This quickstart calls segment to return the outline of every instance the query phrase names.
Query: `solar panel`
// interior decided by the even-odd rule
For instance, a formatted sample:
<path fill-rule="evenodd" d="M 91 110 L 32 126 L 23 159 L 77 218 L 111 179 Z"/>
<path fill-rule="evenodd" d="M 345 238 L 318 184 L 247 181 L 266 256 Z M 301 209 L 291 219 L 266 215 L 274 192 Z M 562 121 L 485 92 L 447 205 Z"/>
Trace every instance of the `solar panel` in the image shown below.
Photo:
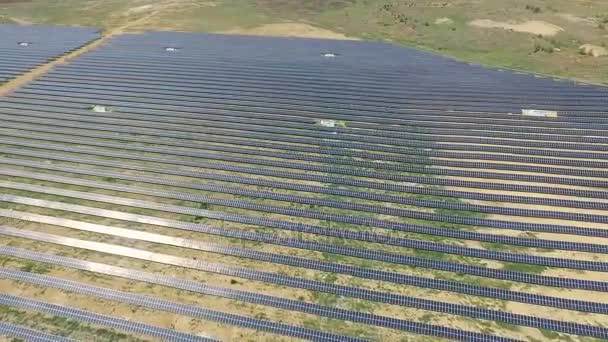
<path fill-rule="evenodd" d="M 131 270 L 104 267 L 104 271 L 133 279 L 143 279 L 196 292 L 255 302 L 294 310 L 299 307 L 315 314 L 328 315 L 332 318 L 362 322 L 366 324 L 374 324 L 414 332 L 422 328 L 432 331 L 437 331 L 443 328 L 371 315 L 359 312 L 326 307 L 295 301 L 288 301 L 257 294 L 239 292 L 221 288 L 213 288 L 202 285 L 157 275 L 147 274 Z M 341 295 L 355 296 L 358 291 L 370 297 L 382 297 L 377 292 L 318 282 L 303 279 L 290 281 L 284 276 L 254 271 L 198 261 L 186 261 L 186 259 L 123 247 L 62 237 L 57 237 L 54 242 L 76 247 L 120 254 L 142 259 L 194 268 L 211 272 L 224 273 L 245 278 L 266 281 L 283 278 L 283 284 L 305 288 L 316 283 L 316 290 L 326 292 L 333 290 L 342 292 Z M 524 325 L 587 336 L 602 337 L 608 336 L 608 329 L 581 324 L 533 317 L 465 306 L 401 296 L 383 294 L 384 299 L 377 298 L 374 300 L 390 300 L 394 304 L 485 319 L 498 320 L 512 324 Z M 53 235 L 6 227 L 0 227 L 1 234 L 14 234 L 44 241 L 53 241 Z M 32 277 L 29 273 L 24 273 L 0 268 L 0 277 L 9 272 L 9 277 Z M 450 329 L 457 334 L 469 335 L 471 339 L 478 339 L 480 334 Z M 91 265 L 85 262 L 70 260 L 70 264 Z M 74 283 L 54 278 L 53 282 Z M 97 267 L 93 266 L 92 271 L 96 271 Z M 87 266 L 79 266 L 88 270 Z M 448 334 L 441 337 L 450 337 Z"/>
<path fill-rule="evenodd" d="M 91 296 L 148 308 L 161 311 L 169 312 L 201 319 L 263 331 L 270 332 L 291 337 L 319 341 L 364 341 L 363 339 L 352 337 L 342 336 L 311 329 L 292 326 L 284 324 L 215 311 L 192 305 L 183 304 L 146 296 L 89 285 L 57 278 L 4 268 L 0 268 L 0 278 L 11 279 L 47 287 L 52 287 L 71 292 L 79 293 Z M 440 327 L 453 337 L 468 338 L 481 341 L 484 337 L 496 341 L 512 341 L 507 339 Z M 444 331 L 437 331 L 438 335 Z M 419 327 L 417 331 L 423 331 Z M 423 324 L 422 328 L 427 327 Z"/>
<path fill-rule="evenodd" d="M 417 328 L 425 327 L 412 322 L 376 315 L 320 305 L 299 301 L 225 288 L 210 286 L 187 280 L 102 264 L 47 254 L 9 247 L 0 247 L 0 253 L 17 257 L 94 272 L 176 288 L 201 294 L 228 298 L 295 311 L 299 311 L 331 318 L 413 332 L 417 332 Z M 427 326 L 431 330 L 438 330 L 439 327 Z"/>
<path fill-rule="evenodd" d="M 606 103 L 601 99 L 603 93 L 600 89 L 588 86 L 576 86 L 568 82 L 555 82 L 526 75 L 519 75 L 456 62 L 440 57 L 379 43 L 365 48 L 366 42 L 350 42 L 341 46 L 342 42 L 304 41 L 262 38 L 175 34 L 168 38 L 165 33 L 150 32 L 141 37 L 135 36 L 123 36 L 113 39 L 106 49 L 96 51 L 78 60 L 76 64 L 64 69 L 83 75 L 105 75 L 109 73 L 117 76 L 149 74 L 164 75 L 168 80 L 187 76 L 191 82 L 212 73 L 220 80 L 239 79 L 265 80 L 271 78 L 285 83 L 299 81 L 299 91 L 309 90 L 322 82 L 324 93 L 343 92 L 348 86 L 359 85 L 364 88 L 350 90 L 353 95 L 365 96 L 370 92 L 365 88 L 394 90 L 399 86 L 400 94 L 408 98 L 405 108 L 434 109 L 459 109 L 466 111 L 518 112 L 521 107 L 541 108 L 549 105 L 559 110 L 580 112 L 598 110 Z M 594 100 L 583 104 L 563 101 L 576 94 L 584 94 Z M 324 57 L 330 50 L 328 45 L 339 51 L 329 53 L 335 58 Z M 167 46 L 179 51 L 166 52 Z M 283 90 L 281 96 L 285 97 L 286 91 L 279 86 L 274 87 Z M 167 65 L 166 60 L 176 61 L 178 65 L 174 63 Z M 398 71 L 408 67 L 408 74 Z M 393 98 L 385 107 L 398 100 Z M 209 50 L 201 50 L 199 46 L 205 46 Z M 422 92 L 425 96 L 411 96 Z M 417 69 L 411 69 L 412 62 L 416 65 Z M 344 94 L 336 98 L 346 99 Z M 237 90 L 245 91 L 243 85 Z M 500 104 L 501 97 L 505 98 Z"/>
<path fill-rule="evenodd" d="M 188 176 L 199 178 L 221 180 L 245 184 L 251 184 L 316 193 L 334 194 L 375 200 L 376 197 L 369 193 L 327 188 L 319 186 L 310 186 L 251 179 L 246 179 L 238 177 L 182 170 L 154 168 L 124 163 L 90 159 L 51 155 L 29 151 L 22 151 L 8 148 L 4 150 L 12 154 L 34 156 L 64 160 L 71 158 L 81 164 L 107 165 L 114 168 L 135 169 L 162 174 Z M 265 192 L 218 186 L 207 185 L 206 191 L 231 193 L 260 198 L 267 198 L 297 203 L 303 203 L 389 215 L 439 221 L 452 222 L 463 224 L 489 225 L 490 226 L 501 225 L 501 221 L 489 220 L 476 220 L 472 222 L 466 222 L 466 219 L 425 213 L 418 211 L 396 208 L 391 208 L 329 200 L 312 199 L 308 197 L 283 195 Z M 379 199 L 383 201 L 423 207 L 470 211 L 516 216 L 523 216 L 603 223 L 608 222 L 608 216 L 565 212 L 514 208 L 494 207 L 487 205 L 478 205 L 466 203 L 458 203 L 435 200 L 424 200 L 388 195 L 377 195 Z M 46 164 L 30 162 L 29 167 L 44 168 Z M 4 160 L 8 164 L 21 162 L 17 160 Z M 49 129 L 51 133 L 65 133 L 64 131 Z M 12 128 L 16 126 L 8 124 L 4 127 Z M 189 187 L 185 181 L 181 187 Z M 113 178 L 122 178 L 118 174 Z M 147 178 L 141 176 L 142 181 Z M 203 185 L 196 185 L 203 188 Z M 600 202 L 599 207 L 603 207 Z M 602 203 L 607 207 L 607 203 Z"/>
<path fill-rule="evenodd" d="M 0 83 L 15 77 L 51 60 L 67 53 L 99 37 L 98 29 L 77 27 L 67 27 L 36 25 L 22 25 L 0 24 Z"/>
<path fill-rule="evenodd" d="M 477 178 L 503 179 L 516 181 L 561 184 L 608 188 L 608 182 L 600 180 L 588 179 L 579 179 L 530 175 L 467 171 L 447 169 L 437 169 L 396 164 L 391 164 L 375 161 L 374 162 L 303 154 L 282 153 L 262 150 L 244 149 L 208 144 L 167 141 L 159 141 L 160 145 L 195 148 L 203 148 L 207 150 L 237 153 L 241 153 L 287 159 L 349 165 L 375 169 L 427 174 L 434 174 L 450 176 L 465 176 Z M 119 136 L 101 133 L 93 133 L 89 131 L 103 130 L 115 133 L 120 132 L 166 137 L 174 137 L 187 139 L 188 135 L 170 132 L 153 132 L 136 128 L 126 129 L 122 126 L 106 128 L 96 125 L 92 128 L 88 125 L 69 123 L 45 119 L 41 120 L 23 118 L 28 113 L 20 112 L 18 116 L 4 115 L 0 114 L 0 117 L 8 121 L 24 122 L 54 126 L 85 128 L 84 132 L 39 126 L 23 125 L 6 123 L 5 128 L 16 128 L 29 131 L 55 133 L 74 136 L 108 139 L 120 141 L 150 143 L 150 138 Z M 233 144 L 251 147 L 258 147 L 278 149 L 279 145 L 273 143 L 257 142 L 247 142 L 246 140 L 224 139 L 213 137 L 198 137 L 197 141 L 207 141 Z M 410 162 L 412 161 L 390 155 L 372 155 L 365 153 L 350 152 L 343 155 L 393 161 Z M 286 145 L 285 150 L 292 152 L 296 150 L 315 153 L 338 154 L 342 153 L 315 148 L 301 147 L 294 145 Z M 84 121 L 109 123 L 112 119 L 84 118 Z M 604 172 L 596 172 L 589 176 L 600 177 Z"/>
<path fill-rule="evenodd" d="M 537 264 L 545 266 L 600 271 L 608 270 L 607 264 L 600 262 L 545 257 L 462 247 L 417 240 L 392 237 L 384 235 L 359 235 L 354 231 L 334 230 L 312 225 L 308 225 L 306 232 L 316 234 L 365 241 L 370 241 L 372 236 L 379 242 L 406 247 L 474 257 L 532 264 Z M 25 184 L 0 182 L 0 186 L 11 188 L 86 199 L 132 206 L 135 203 L 148 208 L 159 210 L 212 218 L 222 218 L 227 220 L 240 222 L 248 217 L 241 215 L 233 215 L 234 219 L 224 213 L 166 204 L 156 204 L 149 202 L 139 202 L 135 200 L 52 188 L 35 186 Z M 221 200 L 184 193 L 170 192 L 159 190 L 140 190 L 123 185 L 97 184 L 90 181 L 73 181 L 69 178 L 65 178 L 49 176 L 41 176 L 24 172 L 13 172 L 0 170 L 1 174 L 11 174 L 15 176 L 43 179 L 71 184 L 81 185 L 169 198 L 222 205 L 246 209 L 267 211 L 257 204 L 245 205 L 236 205 L 225 200 Z M 294 210 L 278 209 L 271 212 L 300 216 Z M 107 174 L 106 176 L 121 179 L 120 175 Z M 5 200 L 11 200 L 10 196 L 0 196 Z M 282 222 L 283 227 L 289 226 L 289 222 Z M 68 168 L 63 171 L 73 172 L 73 169 Z M 143 181 L 141 177 L 132 177 Z"/>
<path fill-rule="evenodd" d="M 150 156 L 71 147 L 55 148 L 49 144 L 43 148 L 54 150 L 58 150 L 90 155 L 96 155 L 130 160 L 158 162 L 164 164 L 188 166 L 229 171 L 236 171 L 251 174 L 272 176 L 282 178 L 316 181 L 374 189 L 400 191 L 408 193 L 481 200 L 533 204 L 552 206 L 591 209 L 606 209 L 608 204 L 601 202 L 554 199 L 555 198 L 528 197 L 494 194 L 489 194 L 427 188 L 394 184 L 370 182 L 351 179 L 323 176 L 311 174 L 295 173 L 218 164 Z M 399 201 L 399 197 L 369 192 L 365 193 L 366 199 L 378 200 L 390 202 Z M 7 148 L 6 150 L 15 155 L 40 156 L 41 154 L 33 151 Z M 56 160 L 83 160 L 69 156 L 44 152 L 42 154 Z M 89 159 L 87 163 L 101 163 L 104 161 L 99 159 L 93 161 Z M 136 164 L 129 164 L 131 168 L 142 168 Z M 587 235 L 582 230 L 578 235 Z M 218 178 L 219 174 L 210 174 Z M 335 191 L 349 191 L 347 190 L 339 189 Z M 118 165 L 117 162 L 110 165 Z M 181 170 L 173 170 L 178 173 Z M 197 173 L 204 176 L 204 173 Z"/>
<path fill-rule="evenodd" d="M 608 283 L 599 281 L 554 277 L 502 270 L 449 262 L 432 260 L 404 255 L 362 249 L 337 246 L 329 244 L 321 244 L 323 250 L 327 252 L 359 257 L 367 259 L 434 269 L 443 270 L 467 274 L 549 286 L 590 290 L 608 292 Z M 77 198 L 101 200 L 102 196 L 104 202 L 157 210 L 168 211 L 170 207 L 186 209 L 176 211 L 182 213 L 200 215 L 205 212 L 208 217 L 220 219 L 228 219 L 232 216 L 237 217 L 238 215 L 223 213 L 214 213 L 204 210 L 199 210 L 188 207 L 181 207 L 123 198 L 112 198 L 112 196 L 96 195 L 82 193 Z M 1 195 L 2 201 L 10 201 L 32 205 L 39 205 L 49 208 L 63 209 L 64 204 L 9 195 Z M 3 186 L 32 191 L 36 186 L 14 183 L 2 182 Z M 56 190 L 56 194 L 60 192 L 63 196 L 69 195 L 75 197 L 76 191 Z M 251 220 L 242 222 L 249 224 L 258 224 L 265 220 L 251 218 Z M 37 187 L 47 193 L 53 193 L 53 188 L 43 187 Z M 357 235 L 354 231 L 353 236 L 358 236 L 360 240 L 371 233 L 361 233 Z M 279 238 L 273 236 L 268 242 L 278 243 Z M 339 236 L 345 238 L 353 238 L 342 231 Z M 308 246 L 308 242 L 298 241 L 295 246 L 301 245 Z M 393 238 L 388 238 L 378 242 L 391 243 Z M 293 227 L 295 224 L 288 223 L 285 227 Z M 94 210 L 91 214 L 96 215 Z"/>
<path fill-rule="evenodd" d="M 608 313 L 608 304 L 580 301 L 525 293 L 494 288 L 485 288 L 456 282 L 410 276 L 392 272 L 388 272 L 341 264 L 337 264 L 292 256 L 262 252 L 250 249 L 228 246 L 149 233 L 93 224 L 77 221 L 9 210 L 0 209 L 0 216 L 48 224 L 121 237 L 163 244 L 263 261 L 330 272 L 346 274 L 370 279 L 458 292 L 539 305 L 544 305 L 586 312 L 603 313 Z M 105 217 L 129 219 L 132 215 L 144 221 L 160 224 L 157 219 L 140 215 L 112 212 L 117 215 L 106 215 Z M 195 231 L 206 231 L 192 228 L 179 221 L 169 222 L 173 228 Z M 14 251 L 13 247 L 0 247 L 0 254 L 3 250 Z M 60 208 L 67 211 L 71 206 L 64 206 Z M 23 253 L 18 255 L 23 258 Z"/>
<path fill-rule="evenodd" d="M 16 325 L 4 322 L 0 322 L 0 336 L 6 336 L 17 339 L 22 339 L 33 342 L 72 342 L 76 340 L 39 331 L 23 326 Z"/>
<path fill-rule="evenodd" d="M 560 142 L 575 142 L 579 144 L 566 145 L 574 149 L 589 148 L 593 150 L 598 148 L 588 143 L 607 142 L 606 138 L 601 136 L 585 136 L 580 134 L 599 134 L 606 125 L 603 118 L 560 118 L 566 122 L 543 122 L 518 119 L 513 115 L 492 114 L 492 118 L 483 118 L 489 114 L 468 113 L 464 112 L 450 113 L 424 111 L 398 114 L 384 113 L 379 117 L 371 116 L 375 112 L 367 112 L 363 115 L 347 115 L 336 113 L 325 113 L 323 117 L 336 120 L 349 120 L 349 127 L 364 129 L 371 135 L 386 134 L 397 134 L 397 132 L 407 132 L 412 140 L 431 140 L 462 141 L 457 136 L 474 136 L 473 141 L 480 142 L 479 137 L 492 138 L 487 141 L 497 145 L 532 146 L 540 144 L 549 147 L 547 143 L 518 140 L 508 140 L 515 138 L 519 139 L 551 141 L 553 146 L 563 146 Z M 278 110 L 270 108 L 242 110 L 229 110 L 233 107 L 225 104 L 207 103 L 201 108 L 194 108 L 170 106 L 158 106 L 158 108 L 145 108 L 142 104 L 131 102 L 107 101 L 113 105 L 120 105 L 123 112 L 146 114 L 153 116 L 173 116 L 187 118 L 212 118 L 218 115 L 229 118 L 257 118 L 273 120 L 280 125 L 285 125 L 291 122 L 310 123 L 318 120 L 319 114 L 300 111 L 286 115 L 285 110 Z M 43 109 L 48 112 L 58 112 L 83 113 L 83 100 L 76 98 L 68 102 L 60 102 L 41 96 L 24 98 L 14 97 L 1 99 L 0 108 Z M 308 130 L 314 131 L 323 130 L 332 132 L 336 131 L 352 131 L 347 128 L 336 127 L 328 128 L 312 126 Z M 546 133 L 559 133 L 562 137 L 559 142 L 553 141 L 554 137 Z M 59 105 L 65 109 L 59 112 L 48 105 Z M 569 128 L 561 131 L 548 130 L 544 127 Z M 596 130 L 591 130 L 588 123 L 593 123 Z M 286 137 L 272 136 L 273 139 L 286 139 Z M 61 82 L 70 82 L 62 78 Z M 473 131 L 470 124 L 475 124 Z M 113 78 L 114 82 L 121 80 Z M 389 131 L 384 133 L 377 131 Z M 548 135 L 537 135 L 543 133 Z"/>
<path fill-rule="evenodd" d="M 470 146 L 469 149 L 486 152 L 515 153 L 524 154 L 524 156 L 518 155 L 513 155 L 478 153 L 472 153 L 462 154 L 461 152 L 447 151 L 442 150 L 467 150 L 467 145 L 437 144 L 433 145 L 412 141 L 400 141 L 393 138 L 385 138 L 369 136 L 354 136 L 347 134 L 336 134 L 339 132 L 316 132 L 308 130 L 298 130 L 254 125 L 257 121 L 250 119 L 230 120 L 224 116 L 223 122 L 212 121 L 208 122 L 199 120 L 199 124 L 226 129 L 237 129 L 247 131 L 285 134 L 326 139 L 362 142 L 390 145 L 399 145 L 412 148 L 429 148 L 442 149 L 441 151 L 431 150 L 419 150 L 415 152 L 419 155 L 433 157 L 443 157 L 448 158 L 457 156 L 467 159 L 492 160 L 515 162 L 532 162 L 553 165 L 602 167 L 605 163 L 594 161 L 578 161 L 578 164 L 566 158 L 582 158 L 591 159 L 602 157 L 603 154 L 588 152 L 566 152 L 554 150 L 515 149 L 507 147 L 477 146 Z M 178 124 L 185 122 L 174 115 L 171 119 L 172 123 Z M 578 134 L 601 134 L 601 133 L 578 130 Z M 199 133 L 199 129 L 185 127 L 181 129 Z M 563 157 L 559 159 L 538 157 L 531 155 L 545 155 L 553 157 Z M 112 99 L 102 98 L 105 102 Z M 70 93 L 66 92 L 62 96 L 66 96 Z M 88 99 L 89 103 L 95 99 Z M 45 114 L 36 114 L 41 117 Z M 168 102 L 163 99 L 163 103 Z"/>
<path fill-rule="evenodd" d="M 127 320 L 78 309 L 16 296 L 5 294 L 0 294 L 0 305 L 16 307 L 23 309 L 46 313 L 52 315 L 89 323 L 136 334 L 142 334 L 148 336 L 165 340 L 196 342 L 213 342 L 217 340 L 200 335 L 193 335 L 154 326 L 131 320 Z M 61 341 L 61 337 L 53 336 L 47 341 Z M 3 253 L 10 250 L 17 251 L 7 246 L 2 246 Z M 30 340 L 25 336 L 12 336 L 18 338 L 24 338 Z M 65 341 L 74 341 L 66 338 Z M 15 252 L 10 255 L 17 255 Z M 7 252 L 3 255 L 9 255 Z M 0 326 L 0 335 L 2 330 Z"/>
<path fill-rule="evenodd" d="M 575 311 L 606 314 L 605 303 L 571 299 L 565 295 L 543 296 L 544 288 L 608 292 L 608 283 L 579 271 L 608 272 L 605 245 L 608 202 L 608 125 L 606 89 L 486 68 L 384 43 L 240 37 L 206 34 L 148 32 L 114 36 L 99 47 L 75 58 L 0 99 L 0 165 L 0 186 L 4 188 L 2 218 L 65 228 L 247 259 L 253 267 L 246 269 L 161 255 L 156 260 L 170 267 L 182 267 L 269 282 L 271 290 L 264 294 L 232 289 L 205 287 L 197 289 L 219 293 L 241 302 L 255 303 L 355 323 L 463 340 L 508 339 L 480 334 L 487 326 L 476 325 L 473 332 L 419 323 L 428 311 L 601 338 L 607 333 L 594 315 L 580 316 Z M 0 38 L 0 78 L 27 70 L 54 53 L 64 54 L 69 44 L 75 44 L 91 29 L 47 28 L 61 40 L 39 43 L 40 28 L 26 29 L 19 38 Z M 272 289 L 280 286 L 380 303 L 379 311 L 394 304 L 415 308 L 416 318 L 376 316 L 342 307 L 291 301 L 273 295 Z M 75 214 L 193 232 L 265 244 L 247 248 L 223 245 L 128 230 L 65 219 Z M 4 235 L 66 247 L 87 248 L 128 258 L 141 256 L 142 251 L 29 231 L 6 229 Z M 213 320 L 287 336 L 336 341 L 346 337 L 275 323 L 212 314 Z M 320 272 L 329 272 L 377 282 L 418 286 L 424 300 L 386 291 L 368 291 L 366 286 L 344 286 L 317 281 Z M 35 261 L 82 267 L 94 265 L 88 261 L 52 256 L 5 245 L 0 251 Z M 179 287 L 191 286 L 174 278 L 116 268 L 113 275 Z M 463 306 L 457 298 L 435 298 L 431 289 L 489 298 Z M 511 337 L 531 338 L 541 336 L 527 329 L 508 331 L 501 325 L 487 325 Z M 269 262 L 289 272 L 260 272 L 256 266 Z M 416 267 L 417 276 L 402 274 L 387 267 Z M 505 300 L 528 305 L 532 314 L 522 314 Z M 289 277 L 292 266 L 305 270 L 310 278 Z M 562 313 L 553 309 L 571 310 L 573 322 L 556 320 Z M 42 285 L 44 279 L 17 273 L 11 275 Z M 33 214 L 29 210 L 57 210 L 58 217 Z M 97 202 L 89 207 L 64 202 L 76 199 Z M 472 284 L 483 277 L 501 280 L 490 285 Z M 85 285 L 58 279 L 63 289 Z M 474 323 L 455 316 L 453 326 Z M 48 201 L 23 196 L 23 190 L 33 196 L 48 195 Z M 192 313 L 177 302 L 173 312 Z M 183 216 L 196 222 L 172 220 L 164 217 Z M 282 252 L 280 247 L 295 248 L 293 256 Z M 357 259 L 342 258 L 340 263 L 328 261 L 340 255 Z M 381 339 L 395 339 L 370 328 Z M 216 226 L 198 224 L 199 220 L 212 220 Z M 150 216 L 128 213 L 140 209 Z M 544 267 L 560 268 L 537 274 Z M 194 203 L 210 210 L 189 207 Z M 506 305 L 504 311 L 490 305 Z M 518 291 L 498 288 L 509 285 Z"/>

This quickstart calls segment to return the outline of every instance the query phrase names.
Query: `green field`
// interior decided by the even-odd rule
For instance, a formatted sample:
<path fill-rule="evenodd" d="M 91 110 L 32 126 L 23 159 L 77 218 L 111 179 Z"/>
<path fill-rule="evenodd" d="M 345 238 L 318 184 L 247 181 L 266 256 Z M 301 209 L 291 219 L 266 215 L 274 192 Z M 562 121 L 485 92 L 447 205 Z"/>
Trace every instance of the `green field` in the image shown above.
<path fill-rule="evenodd" d="M 0 0 L 0 22 L 24 22 L 95 26 L 109 28 L 132 24 L 131 29 L 139 30 L 146 29 L 219 32 L 237 29 L 243 32 L 265 24 L 284 23 L 271 30 L 274 35 L 299 35 L 298 28 L 290 29 L 289 24 L 302 23 L 357 38 L 389 41 L 430 50 L 451 56 L 488 65 L 513 68 L 598 83 L 608 83 L 608 74 L 597 70 L 608 70 L 608 56 L 594 57 L 581 53 L 579 47 L 584 44 L 591 44 L 603 49 L 608 41 L 608 2 L 597 1 L 537 0 L 476 1 L 468 0 L 421 1 L 355 0 L 220 0 L 214 1 L 192 0 L 31 0 Z M 532 27 L 531 33 L 505 28 L 483 28 L 470 25 L 472 21 L 483 19 L 506 24 L 519 24 L 533 21 L 525 27 Z M 552 35 L 535 33 L 538 25 L 554 28 L 558 34 Z"/>

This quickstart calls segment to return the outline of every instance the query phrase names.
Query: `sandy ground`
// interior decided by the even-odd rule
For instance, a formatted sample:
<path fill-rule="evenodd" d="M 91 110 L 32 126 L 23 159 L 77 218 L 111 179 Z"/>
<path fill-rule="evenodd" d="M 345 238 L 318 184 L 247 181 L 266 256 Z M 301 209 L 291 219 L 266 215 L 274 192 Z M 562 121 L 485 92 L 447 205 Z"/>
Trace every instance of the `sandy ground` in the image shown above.
<path fill-rule="evenodd" d="M 557 16 L 566 20 L 569 22 L 574 23 L 583 23 L 594 24 L 594 20 L 586 18 L 579 17 L 569 13 L 558 13 Z"/>
<path fill-rule="evenodd" d="M 347 36 L 341 33 L 328 30 L 303 23 L 274 23 L 251 28 L 237 28 L 220 32 L 218 33 L 264 36 L 296 37 L 307 38 L 333 39 L 348 40 L 359 40 L 356 38 Z"/>
<path fill-rule="evenodd" d="M 18 24 L 23 25 L 30 25 L 33 23 L 25 19 L 21 18 L 13 17 L 8 18 Z"/>
<path fill-rule="evenodd" d="M 470 22 L 470 25 L 482 28 L 500 28 L 513 31 L 546 36 L 553 36 L 560 32 L 564 31 L 562 27 L 543 21 L 529 21 L 518 23 L 499 22 L 487 19 L 477 19 Z"/>
<path fill-rule="evenodd" d="M 604 47 L 596 45 L 590 44 L 585 44 L 581 46 L 580 45 L 580 49 L 584 54 L 595 57 L 600 57 L 608 55 L 608 50 Z"/>
<path fill-rule="evenodd" d="M 441 18 L 439 18 L 435 20 L 435 24 L 441 25 L 444 24 L 449 24 L 453 23 L 453 20 L 449 18 L 445 17 Z"/>

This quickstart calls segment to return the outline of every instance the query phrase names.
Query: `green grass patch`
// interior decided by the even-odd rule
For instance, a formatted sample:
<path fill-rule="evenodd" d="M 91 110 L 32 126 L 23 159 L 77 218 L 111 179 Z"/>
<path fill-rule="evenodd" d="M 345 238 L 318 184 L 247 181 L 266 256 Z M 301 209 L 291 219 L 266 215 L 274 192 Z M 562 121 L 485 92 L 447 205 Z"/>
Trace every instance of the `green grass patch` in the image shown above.
<path fill-rule="evenodd" d="M 37 263 L 29 261 L 25 261 L 23 266 L 20 267 L 20 270 L 26 272 L 41 274 L 45 274 L 50 272 L 52 268 L 52 267 L 46 264 L 42 263 Z"/>
<path fill-rule="evenodd" d="M 503 268 L 503 270 L 519 272 L 538 274 L 542 274 L 547 268 L 547 267 L 539 265 L 525 264 L 505 262 Z"/>

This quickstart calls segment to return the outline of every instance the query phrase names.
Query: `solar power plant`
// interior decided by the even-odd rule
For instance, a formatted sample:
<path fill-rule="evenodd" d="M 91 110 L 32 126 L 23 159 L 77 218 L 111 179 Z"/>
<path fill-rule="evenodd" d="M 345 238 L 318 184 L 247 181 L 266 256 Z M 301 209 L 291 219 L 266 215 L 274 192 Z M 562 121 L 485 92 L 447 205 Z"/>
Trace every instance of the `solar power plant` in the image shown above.
<path fill-rule="evenodd" d="M 6 24 L 0 24 L 0 84 L 7 81 L 51 60 L 58 58 L 100 37 L 97 29 L 92 28 L 68 27 L 41 25 L 30 25 L 26 26 Z"/>
<path fill-rule="evenodd" d="M 600 341 L 608 338 L 608 94 L 605 88 L 464 63 L 421 51 L 378 42 L 236 36 L 190 33 L 149 32 L 116 35 L 0 98 L 0 336 L 39 340 L 147 341 L 152 340 L 197 341 Z M 19 59 L 33 66 L 96 38 L 94 29 L 56 28 L 59 38 L 44 39 L 44 53 L 34 53 L 36 33 L 25 26 L 21 40 L 35 42 L 25 47 L 1 37 Z M 0 28 L 21 32 L 17 25 Z"/>

